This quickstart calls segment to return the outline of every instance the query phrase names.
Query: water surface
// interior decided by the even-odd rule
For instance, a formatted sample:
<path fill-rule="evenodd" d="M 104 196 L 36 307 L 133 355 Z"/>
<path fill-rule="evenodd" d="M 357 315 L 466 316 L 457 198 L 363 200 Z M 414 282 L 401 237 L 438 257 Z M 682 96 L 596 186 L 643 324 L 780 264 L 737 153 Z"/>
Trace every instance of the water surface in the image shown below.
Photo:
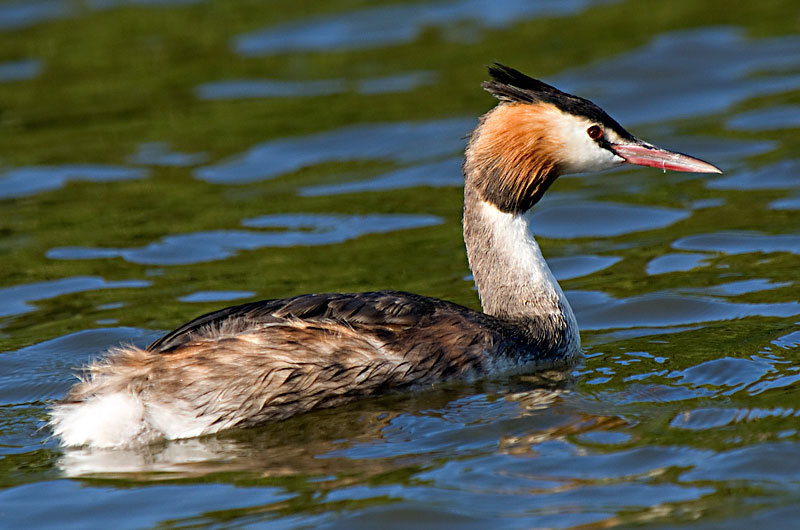
<path fill-rule="evenodd" d="M 794 527 L 800 518 L 800 301 L 796 272 L 800 265 L 800 119 L 800 38 L 794 1 L 742 6 L 725 2 L 396 0 L 269 4 L 240 0 L 41 0 L 0 2 L 0 380 L 0 526 L 11 528 L 693 528 Z M 227 305 L 302 293 L 402 289 L 480 308 L 461 242 L 461 156 L 468 133 L 494 101 L 479 88 L 486 66 L 497 59 L 597 101 L 636 136 L 715 162 L 724 175 L 690 175 L 638 168 L 560 178 L 534 213 L 534 230 L 578 317 L 586 358 L 575 369 L 444 385 L 412 394 L 391 395 L 252 429 L 128 450 L 61 450 L 46 428 L 48 405 L 65 394 L 80 367 L 119 343 L 143 346 L 196 315 Z"/>

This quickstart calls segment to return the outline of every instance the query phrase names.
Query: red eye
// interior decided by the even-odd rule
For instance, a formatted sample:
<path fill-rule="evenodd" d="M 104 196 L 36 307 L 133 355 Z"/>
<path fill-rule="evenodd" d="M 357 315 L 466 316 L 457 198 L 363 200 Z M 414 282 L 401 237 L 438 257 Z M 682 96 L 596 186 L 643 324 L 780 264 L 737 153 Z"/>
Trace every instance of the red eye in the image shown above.
<path fill-rule="evenodd" d="M 589 137 L 595 140 L 598 140 L 603 137 L 603 131 L 600 127 L 596 125 L 592 125 L 586 131 Z"/>

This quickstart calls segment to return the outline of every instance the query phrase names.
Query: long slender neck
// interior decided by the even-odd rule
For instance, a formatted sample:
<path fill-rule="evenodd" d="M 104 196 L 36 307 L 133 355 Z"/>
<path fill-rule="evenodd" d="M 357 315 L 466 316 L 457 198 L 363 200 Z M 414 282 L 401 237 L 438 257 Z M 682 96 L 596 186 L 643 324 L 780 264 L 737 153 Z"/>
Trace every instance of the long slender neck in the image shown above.
<path fill-rule="evenodd" d="M 493 157 L 491 153 L 496 153 L 494 138 L 486 130 L 493 122 L 485 116 L 483 122 L 471 137 L 465 164 L 465 198 L 463 228 L 467 254 L 484 312 L 522 327 L 530 341 L 545 349 L 558 353 L 579 349 L 579 339 L 577 323 L 567 300 L 544 259 L 530 229 L 530 218 L 527 212 L 559 173 L 556 165 L 532 161 L 516 163 L 510 171 L 503 157 Z M 498 190 L 516 198 L 513 203 L 497 199 Z M 525 167 L 524 175 L 520 173 L 520 167 Z"/>
<path fill-rule="evenodd" d="M 572 310 L 563 292 L 551 272 L 530 230 L 529 215 L 505 213 L 478 197 L 474 190 L 466 189 L 465 194 L 464 225 L 464 237 L 469 261 L 484 312 L 495 317 L 522 325 L 532 341 L 545 343 L 548 348 L 560 351 L 579 348 L 578 326 Z"/>

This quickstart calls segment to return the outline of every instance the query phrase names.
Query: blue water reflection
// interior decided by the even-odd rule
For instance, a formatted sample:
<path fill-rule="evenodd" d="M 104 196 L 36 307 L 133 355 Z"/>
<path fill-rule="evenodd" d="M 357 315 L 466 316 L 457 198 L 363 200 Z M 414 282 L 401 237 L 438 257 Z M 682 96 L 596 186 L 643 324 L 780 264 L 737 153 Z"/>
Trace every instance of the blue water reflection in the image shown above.
<path fill-rule="evenodd" d="M 99 10 L 135 5 L 151 7 L 191 5 L 205 2 L 208 0 L 86 0 L 79 2 L 68 0 L 13 0 L 9 2 L 0 4 L 0 31 L 24 29 L 44 22 L 81 15 L 84 5 L 89 8 Z"/>
<path fill-rule="evenodd" d="M 532 217 L 535 233 L 544 237 L 563 239 L 582 237 L 609 237 L 665 227 L 689 217 L 690 213 L 681 210 L 658 207 L 584 201 L 567 202 L 543 205 L 534 211 Z M 598 223 L 597 219 L 602 219 L 603 223 Z"/>
<path fill-rule="evenodd" d="M 737 232 L 730 231 L 707 234 L 701 234 L 689 236 L 676 240 L 672 245 L 675 249 L 720 252 L 728 254 L 786 252 L 800 254 L 800 235 L 786 234 L 775 235 L 752 231 L 743 231 Z"/>
<path fill-rule="evenodd" d="M 222 291 L 197 291 L 185 296 L 179 298 L 180 302 L 196 303 L 232 301 L 236 300 L 254 297 L 256 293 L 249 291 L 241 291 L 226 290 Z"/>
<path fill-rule="evenodd" d="M 657 327 L 678 326 L 702 322 L 733 320 L 754 316 L 775 317 L 789 317 L 800 315 L 800 302 L 758 303 L 743 303 L 705 296 L 681 295 L 675 292 L 655 292 L 621 299 L 617 299 L 605 293 L 593 292 L 567 291 L 567 295 L 574 309 L 580 327 L 585 330 L 626 328 L 631 327 Z"/>
<path fill-rule="evenodd" d="M 775 442 L 755 444 L 719 452 L 709 455 L 707 459 L 697 463 L 694 467 L 683 474 L 682 479 L 686 481 L 730 481 L 745 482 L 753 486 L 760 483 L 782 483 L 795 482 L 800 473 L 800 460 L 795 458 L 797 447 L 796 443 L 790 442 Z M 792 508 L 793 513 L 800 515 L 800 511 L 796 506 Z M 784 521 L 798 520 L 790 518 Z"/>
<path fill-rule="evenodd" d="M 266 232 L 241 230 L 216 230 L 170 235 L 143 247 L 125 248 L 65 247 L 51 248 L 47 253 L 47 258 L 71 260 L 121 258 L 132 263 L 163 265 L 173 265 L 205 262 L 224 259 L 244 250 L 253 250 L 258 248 L 327 245 L 339 243 L 365 235 L 432 226 L 442 223 L 442 218 L 431 215 L 392 214 L 346 215 L 301 214 L 276 214 L 249 219 L 242 222 L 243 226 L 265 228 L 283 228 L 287 230 Z"/>
<path fill-rule="evenodd" d="M 245 152 L 213 165 L 196 169 L 193 174 L 198 178 L 209 182 L 233 184 L 269 179 L 313 165 L 325 162 L 355 160 L 385 160 L 400 163 L 409 163 L 453 154 L 463 149 L 465 135 L 475 124 L 475 119 L 460 119 L 435 120 L 424 122 L 402 122 L 356 125 L 302 137 L 273 140 L 256 145 Z"/>
<path fill-rule="evenodd" d="M 29 403 L 36 401 L 60 399 L 75 381 L 74 374 L 92 358 L 97 357 L 111 345 L 123 343 L 144 346 L 157 337 L 158 333 L 138 328 L 121 327 L 117 328 L 108 327 L 104 328 L 85 330 L 42 342 L 13 351 L 4 352 L 0 357 L 0 405 Z M 13 433 L 0 432 L 0 441 L 7 442 L 3 437 Z M 30 438 L 23 441 L 22 447 L 31 443 Z"/>
<path fill-rule="evenodd" d="M 238 79 L 204 83 L 195 88 L 195 92 L 198 98 L 204 100 L 245 99 L 251 98 L 319 96 L 346 92 L 349 86 L 345 80 L 335 79 L 300 81 L 253 79 Z"/>
<path fill-rule="evenodd" d="M 107 514 L 104 524 L 97 524 L 95 529 L 112 523 L 111 513 L 115 521 L 125 521 L 125 528 L 146 528 L 156 526 L 163 520 L 163 513 L 170 513 L 179 516 L 188 517 L 197 513 L 197 503 L 202 503 L 205 510 L 222 510 L 232 507 L 232 496 L 241 491 L 237 486 L 225 484 L 211 484 L 200 487 L 189 488 L 193 502 L 186 503 L 187 489 L 180 485 L 155 485 L 151 488 L 132 490 L 125 495 L 116 495 L 113 486 L 102 486 L 87 488 L 79 482 L 67 480 L 59 480 L 34 484 L 0 492 L 0 504 L 18 507 L 5 517 L 6 524 L 11 528 L 43 528 L 52 527 L 52 521 L 56 520 L 65 527 L 86 528 L 86 515 L 85 507 L 89 505 L 102 506 L 102 511 Z M 283 502 L 289 497 L 277 488 L 258 488 L 265 502 Z M 36 504 L 42 505 L 41 498 L 48 498 L 49 502 L 37 509 Z M 102 498 L 102 504 L 97 503 Z"/>
<path fill-rule="evenodd" d="M 43 72 L 43 65 L 42 61 L 34 59 L 4 62 L 0 63 L 0 82 L 10 82 L 28 80 L 38 77 Z"/>
<path fill-rule="evenodd" d="M 45 166 L 29 166 L 8 170 L 0 174 L 0 199 L 26 196 L 59 188 L 71 181 L 106 182 L 137 179 L 145 178 L 148 174 L 145 169 L 99 164 L 77 164 L 75 165 Z"/>
<path fill-rule="evenodd" d="M 206 162 L 208 157 L 206 153 L 199 152 L 193 153 L 174 152 L 170 148 L 169 144 L 165 142 L 146 142 L 139 145 L 137 151 L 128 157 L 127 161 L 132 164 L 154 166 L 179 167 L 195 166 Z"/>
<path fill-rule="evenodd" d="M 800 346 L 800 331 L 794 331 L 780 337 L 772 342 L 772 344 L 784 350 L 796 348 L 796 347 Z"/>
<path fill-rule="evenodd" d="M 792 197 L 781 199 L 776 200 L 770 203 L 768 207 L 771 209 L 780 210 L 800 210 L 800 195 Z"/>
<path fill-rule="evenodd" d="M 611 267 L 622 260 L 622 257 L 603 255 L 604 256 L 590 255 L 572 255 L 574 256 L 558 257 L 548 259 L 548 264 L 557 280 L 565 280 L 589 275 Z"/>
<path fill-rule="evenodd" d="M 207 2 L 209 0 L 85 0 L 89 7 L 99 10 L 119 7 L 130 6 L 163 7 L 194 5 Z"/>
<path fill-rule="evenodd" d="M 307 97 L 345 93 L 351 90 L 362 95 L 404 92 L 435 83 L 437 77 L 434 72 L 420 71 L 382 77 L 368 78 L 350 81 L 345 79 L 329 79 L 300 81 L 257 79 L 246 79 L 215 81 L 199 85 L 194 89 L 197 97 L 204 100 L 224 100 L 229 99 Z"/>
<path fill-rule="evenodd" d="M 335 195 L 350 193 L 385 191 L 424 186 L 429 187 L 454 187 L 463 186 L 462 166 L 463 162 L 461 156 L 440 161 L 415 165 L 386 173 L 371 179 L 330 184 L 303 187 L 298 190 L 298 195 L 307 196 Z"/>
<path fill-rule="evenodd" d="M 722 392 L 734 392 L 739 391 L 761 380 L 767 374 L 776 370 L 770 360 L 756 358 L 746 359 L 731 357 L 722 357 L 698 364 L 682 370 L 674 375 L 678 382 L 690 386 L 704 387 L 711 386 L 715 387 Z"/>
<path fill-rule="evenodd" d="M 150 281 L 135 280 L 109 281 L 99 277 L 75 276 L 56 280 L 15 285 L 10 287 L 0 288 L 0 317 L 26 313 L 37 309 L 29 303 L 62 295 L 101 289 L 134 288 L 143 288 L 151 285 Z"/>
<path fill-rule="evenodd" d="M 15 146 L 0 171 L 0 253 L 16 266 L 0 291 L 0 338 L 10 344 L 0 356 L 0 455 L 6 487 L 0 493 L 4 526 L 50 528 L 131 526 L 316 528 L 399 527 L 506 528 L 791 526 L 799 518 L 797 478 L 800 311 L 793 273 L 800 243 L 794 220 L 800 207 L 800 159 L 792 158 L 791 129 L 800 127 L 800 35 L 766 24 L 787 15 L 759 5 L 759 21 L 736 27 L 705 26 L 670 3 L 670 17 L 649 28 L 625 29 L 636 3 L 595 0 L 444 0 L 313 5 L 315 16 L 275 11 L 278 4 L 221 0 L 13 0 L 0 3 L 0 34 L 11 43 L 0 63 L 0 88 L 10 95 L 0 117 Z M 195 317 L 200 304 L 222 307 L 255 297 L 254 281 L 269 293 L 282 275 L 263 275 L 263 253 L 290 272 L 309 253 L 335 253 L 339 265 L 367 249 L 384 251 L 380 261 L 399 274 L 396 287 L 479 306 L 471 285 L 460 282 L 468 267 L 458 238 L 459 203 L 429 205 L 463 185 L 461 166 L 465 137 L 494 101 L 475 86 L 453 82 L 495 59 L 536 75 L 535 64 L 564 66 L 544 80 L 596 100 L 635 134 L 721 165 L 724 175 L 702 176 L 626 168 L 598 176 L 574 175 L 559 181 L 533 214 L 533 230 L 577 313 L 588 358 L 559 384 L 543 383 L 539 373 L 448 385 L 370 400 L 254 429 L 114 451 L 59 448 L 43 427 L 49 402 L 65 395 L 77 369 L 118 343 L 149 344 L 169 326 Z M 230 211 L 255 194 L 285 213 L 239 218 L 205 212 L 197 227 L 181 216 L 199 204 Z M 267 119 L 276 106 L 310 111 L 299 136 L 287 137 L 246 122 Z M 415 107 L 413 122 L 357 123 L 367 102 L 399 104 Z M 617 15 L 613 48 L 622 52 L 609 57 L 603 41 L 584 31 L 605 20 L 609 11 Z M 428 278 L 391 249 L 416 242 Z M 81 217 L 81 201 L 101 190 L 111 201 Z M 296 293 L 315 291 L 315 280 L 299 273 L 290 287 Z M 76 96 L 72 109 L 41 99 L 51 94 Z M 379 197 L 388 212 L 416 212 L 407 215 L 369 213 Z M 312 118 L 335 105 L 322 131 Z M 158 208 L 139 211 L 147 197 L 158 197 Z M 447 80 L 448 94 L 427 88 Z M 690 28 L 659 35 L 655 27 Z M 591 64 L 580 49 L 595 45 Z M 429 57 L 415 57 L 424 38 Z M 357 215 L 303 212 L 361 212 Z"/>
<path fill-rule="evenodd" d="M 711 189 L 738 189 L 742 190 L 761 189 L 800 189 L 800 159 L 785 159 L 773 164 L 762 166 L 755 169 L 740 169 L 727 176 L 720 177 L 707 182 L 707 187 Z"/>
<path fill-rule="evenodd" d="M 18 0 L 6 3 L 0 5 L 0 30 L 9 30 L 26 28 L 45 21 L 66 17 L 72 13 L 72 9 L 71 2 L 64 0 Z"/>
<path fill-rule="evenodd" d="M 800 416 L 800 411 L 790 408 L 756 409 L 724 408 L 711 407 L 707 408 L 700 408 L 686 411 L 676 416 L 670 423 L 670 427 L 684 430 L 699 431 L 730 426 L 740 423 L 751 423 L 764 418 L 788 418 Z"/>
<path fill-rule="evenodd" d="M 438 28 L 452 40 L 475 40 L 483 29 L 499 29 L 526 19 L 545 16 L 567 16 L 605 0 L 540 0 L 536 2 L 521 0 L 496 0 L 489 2 L 478 0 L 454 0 L 450 1 L 376 7 L 282 24 L 240 36 L 234 39 L 233 46 L 236 51 L 245 56 L 266 55 L 291 52 L 312 51 L 352 50 L 412 42 L 427 28 Z"/>
<path fill-rule="evenodd" d="M 774 130 L 788 128 L 800 128 L 800 105 L 779 105 L 771 107 L 753 110 L 737 114 L 728 120 L 727 124 L 729 128 L 737 130 L 758 131 Z"/>
<path fill-rule="evenodd" d="M 761 278 L 752 278 L 713 285 L 701 287 L 688 287 L 676 289 L 679 293 L 699 293 L 718 296 L 736 296 L 749 293 L 761 292 L 793 285 L 788 282 L 773 282 L 769 280 Z"/>
<path fill-rule="evenodd" d="M 620 122 L 631 125 L 715 114 L 724 111 L 745 100 L 800 88 L 800 74 L 795 73 L 794 68 L 800 61 L 800 36 L 792 35 L 763 39 L 750 39 L 738 28 L 721 27 L 679 31 L 655 37 L 651 43 L 638 50 L 560 74 L 553 79 L 559 87 L 568 91 L 587 95 L 612 113 Z"/>

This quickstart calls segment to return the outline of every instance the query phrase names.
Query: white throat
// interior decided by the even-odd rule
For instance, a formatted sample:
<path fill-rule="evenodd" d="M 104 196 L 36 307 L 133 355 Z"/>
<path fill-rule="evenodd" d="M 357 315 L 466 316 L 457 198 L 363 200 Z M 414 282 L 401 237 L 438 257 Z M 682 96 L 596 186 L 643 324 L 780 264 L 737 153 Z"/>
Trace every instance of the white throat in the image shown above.
<path fill-rule="evenodd" d="M 567 300 L 542 254 L 539 246 L 533 235 L 531 228 L 531 211 L 521 214 L 504 213 L 488 202 L 480 201 L 480 212 L 487 226 L 492 232 L 496 246 L 493 250 L 506 261 L 516 272 L 511 277 L 519 275 L 526 279 L 526 283 L 537 290 L 561 301 L 565 306 L 569 307 Z"/>
<path fill-rule="evenodd" d="M 489 202 L 477 200 L 465 212 L 465 237 L 469 259 L 484 311 L 488 314 L 507 319 L 530 323 L 534 327 L 546 326 L 556 341 L 579 347 L 579 339 L 577 323 L 566 297 L 550 270 L 530 229 L 530 213 L 518 214 L 504 213 Z"/>

